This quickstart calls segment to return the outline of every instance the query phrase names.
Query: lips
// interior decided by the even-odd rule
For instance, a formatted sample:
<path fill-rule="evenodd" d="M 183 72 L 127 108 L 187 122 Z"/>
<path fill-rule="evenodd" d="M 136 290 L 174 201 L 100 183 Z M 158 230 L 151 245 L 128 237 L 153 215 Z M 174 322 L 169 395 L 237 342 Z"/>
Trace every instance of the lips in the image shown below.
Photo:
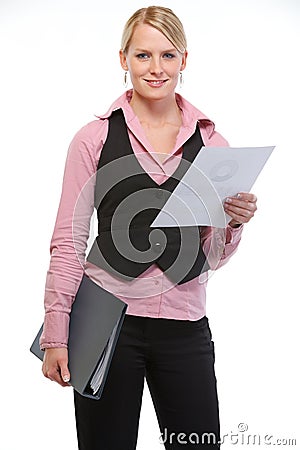
<path fill-rule="evenodd" d="M 145 79 L 145 80 L 149 86 L 154 87 L 160 87 L 165 84 L 167 80 L 149 80 Z"/>

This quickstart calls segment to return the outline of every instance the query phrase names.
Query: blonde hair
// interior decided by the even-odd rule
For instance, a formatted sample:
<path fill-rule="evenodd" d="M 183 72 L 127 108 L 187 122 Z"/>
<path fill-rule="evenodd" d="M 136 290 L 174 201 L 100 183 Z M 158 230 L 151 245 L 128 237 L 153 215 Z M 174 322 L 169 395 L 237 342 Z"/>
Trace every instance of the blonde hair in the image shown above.
<path fill-rule="evenodd" d="M 130 45 L 133 34 L 137 25 L 142 24 L 150 25 L 158 30 L 170 41 L 179 52 L 183 54 L 186 50 L 187 44 L 185 32 L 181 22 L 171 9 L 159 6 L 148 6 L 150 7 L 138 9 L 127 21 L 124 28 L 121 41 L 121 48 L 125 54 L 127 52 Z"/>

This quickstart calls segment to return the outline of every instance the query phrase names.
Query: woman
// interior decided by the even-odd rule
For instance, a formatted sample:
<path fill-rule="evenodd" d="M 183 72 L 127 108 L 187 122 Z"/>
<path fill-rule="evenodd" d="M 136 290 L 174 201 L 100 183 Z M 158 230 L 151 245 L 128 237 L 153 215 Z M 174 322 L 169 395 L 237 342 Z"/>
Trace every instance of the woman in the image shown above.
<path fill-rule="evenodd" d="M 116 100 L 106 114 L 83 127 L 75 136 L 70 146 L 65 169 L 61 200 L 51 244 L 51 260 L 46 282 L 44 331 L 40 343 L 44 350 L 43 375 L 66 387 L 70 378 L 67 349 L 69 316 L 72 303 L 84 272 L 96 282 L 126 302 L 128 307 L 102 397 L 98 402 L 75 393 L 75 410 L 79 450 L 101 449 L 131 450 L 136 448 L 138 425 L 144 381 L 146 377 L 166 449 L 184 448 L 219 448 L 219 417 L 214 362 L 214 348 L 205 308 L 205 291 L 208 270 L 225 264 L 237 248 L 244 224 L 252 218 L 256 209 L 256 197 L 249 193 L 240 193 L 224 202 L 224 210 L 231 218 L 225 231 L 207 227 L 190 227 L 187 234 L 183 228 L 159 229 L 151 241 L 150 226 L 159 208 L 171 194 L 202 146 L 227 146 L 227 141 L 215 131 L 213 122 L 174 91 L 186 66 L 187 56 L 185 33 L 178 17 L 168 8 L 154 6 L 137 10 L 125 24 L 120 53 L 120 63 L 125 72 L 125 82 L 129 73 L 133 87 Z M 94 243 L 102 257 L 85 257 L 90 217 L 94 207 L 94 186 L 102 186 L 102 202 L 97 204 L 100 234 Z M 112 219 L 129 211 L 130 221 L 122 225 L 118 241 L 113 240 Z M 120 174 L 120 181 L 108 190 L 109 177 L 105 177 L 105 166 L 113 163 L 114 174 Z M 81 201 L 81 209 L 74 227 L 74 211 Z M 122 247 L 128 234 L 133 246 Z M 177 257 L 182 248 L 185 257 Z"/>

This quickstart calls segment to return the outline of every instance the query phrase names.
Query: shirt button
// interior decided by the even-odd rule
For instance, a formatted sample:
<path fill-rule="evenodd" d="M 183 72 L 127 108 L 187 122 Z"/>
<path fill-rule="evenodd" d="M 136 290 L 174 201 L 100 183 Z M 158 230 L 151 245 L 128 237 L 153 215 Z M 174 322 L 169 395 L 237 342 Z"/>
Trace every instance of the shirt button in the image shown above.
<path fill-rule="evenodd" d="M 153 249 L 156 254 L 161 253 L 162 249 L 162 244 L 160 242 L 156 242 L 154 245 L 154 249 Z"/>
<path fill-rule="evenodd" d="M 158 199 L 161 199 L 163 196 L 163 190 L 161 189 L 157 189 L 155 194 Z"/>

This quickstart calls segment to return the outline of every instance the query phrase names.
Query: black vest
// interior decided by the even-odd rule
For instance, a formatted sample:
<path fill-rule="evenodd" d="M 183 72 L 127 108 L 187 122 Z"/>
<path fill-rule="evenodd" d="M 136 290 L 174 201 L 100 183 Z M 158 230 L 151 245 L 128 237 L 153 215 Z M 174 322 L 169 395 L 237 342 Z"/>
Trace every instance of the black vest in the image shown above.
<path fill-rule="evenodd" d="M 200 226 L 152 228 L 150 226 L 185 173 L 203 145 L 202 139 L 198 125 L 195 132 L 184 145 L 181 161 L 174 174 L 159 186 L 145 171 L 134 154 L 130 142 L 122 109 L 113 112 L 109 120 L 108 136 L 102 150 L 97 169 L 95 192 L 95 206 L 98 218 L 98 234 L 88 256 L 87 260 L 119 278 L 131 280 L 137 277 L 155 263 L 163 270 L 170 280 L 176 284 L 182 284 L 193 279 L 209 268 L 208 264 L 200 243 Z"/>

